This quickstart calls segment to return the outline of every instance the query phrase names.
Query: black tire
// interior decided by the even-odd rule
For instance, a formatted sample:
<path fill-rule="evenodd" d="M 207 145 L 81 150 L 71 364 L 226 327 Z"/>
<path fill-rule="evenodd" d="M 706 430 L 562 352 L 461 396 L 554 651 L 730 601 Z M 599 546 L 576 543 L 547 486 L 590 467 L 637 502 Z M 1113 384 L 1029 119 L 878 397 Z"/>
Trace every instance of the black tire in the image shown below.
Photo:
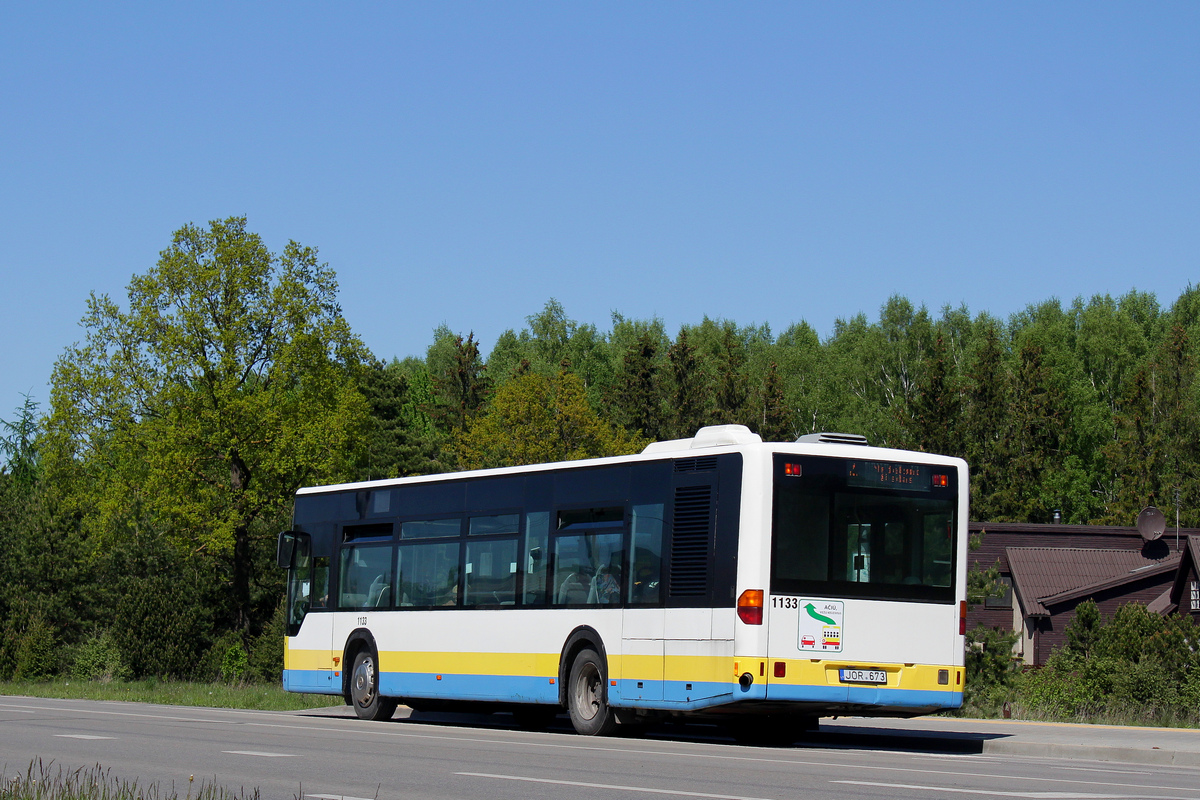
<path fill-rule="evenodd" d="M 377 657 L 373 651 L 363 650 L 356 655 L 349 681 L 351 699 L 356 715 L 361 719 L 380 721 L 391 719 L 398 704 L 396 700 L 379 695 L 379 678 L 377 666 Z"/>
<path fill-rule="evenodd" d="M 579 652 L 571 666 L 567 690 L 567 706 L 572 725 L 577 733 L 590 736 L 609 735 L 617 725 L 616 716 L 607 701 L 607 670 L 604 661 L 595 650 L 588 648 Z"/>

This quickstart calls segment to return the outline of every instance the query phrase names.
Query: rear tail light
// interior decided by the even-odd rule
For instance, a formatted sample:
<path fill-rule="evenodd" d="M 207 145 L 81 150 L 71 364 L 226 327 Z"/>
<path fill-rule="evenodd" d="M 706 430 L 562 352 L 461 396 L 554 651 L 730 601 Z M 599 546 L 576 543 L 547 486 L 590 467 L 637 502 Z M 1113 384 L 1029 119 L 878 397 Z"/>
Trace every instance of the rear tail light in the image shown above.
<path fill-rule="evenodd" d="M 965 635 L 967 626 L 967 605 L 966 601 L 960 601 L 959 608 L 959 635 Z"/>
<path fill-rule="evenodd" d="M 744 590 L 739 597 L 737 604 L 737 611 L 739 619 L 747 625 L 761 625 L 763 622 L 764 590 Z"/>

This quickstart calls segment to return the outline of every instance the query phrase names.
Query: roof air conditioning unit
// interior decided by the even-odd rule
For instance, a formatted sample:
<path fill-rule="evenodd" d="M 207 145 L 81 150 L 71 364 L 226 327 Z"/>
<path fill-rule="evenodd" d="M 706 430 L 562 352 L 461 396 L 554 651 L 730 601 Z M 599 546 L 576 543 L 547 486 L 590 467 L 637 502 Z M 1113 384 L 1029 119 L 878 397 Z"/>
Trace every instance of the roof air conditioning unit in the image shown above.
<path fill-rule="evenodd" d="M 812 443 L 869 446 L 868 439 L 864 436 L 857 434 L 824 432 L 802 435 L 795 441 L 798 443 Z"/>

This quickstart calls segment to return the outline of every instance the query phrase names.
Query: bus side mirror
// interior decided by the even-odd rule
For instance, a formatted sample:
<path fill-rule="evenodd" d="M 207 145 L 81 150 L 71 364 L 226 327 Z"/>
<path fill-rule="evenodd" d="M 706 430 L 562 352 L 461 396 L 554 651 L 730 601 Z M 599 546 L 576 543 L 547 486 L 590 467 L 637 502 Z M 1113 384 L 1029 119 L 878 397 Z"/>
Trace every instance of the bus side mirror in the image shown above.
<path fill-rule="evenodd" d="M 284 569 L 288 569 L 292 566 L 292 562 L 296 540 L 296 534 L 291 531 L 283 531 L 278 535 L 277 548 L 277 563 L 280 568 Z"/>

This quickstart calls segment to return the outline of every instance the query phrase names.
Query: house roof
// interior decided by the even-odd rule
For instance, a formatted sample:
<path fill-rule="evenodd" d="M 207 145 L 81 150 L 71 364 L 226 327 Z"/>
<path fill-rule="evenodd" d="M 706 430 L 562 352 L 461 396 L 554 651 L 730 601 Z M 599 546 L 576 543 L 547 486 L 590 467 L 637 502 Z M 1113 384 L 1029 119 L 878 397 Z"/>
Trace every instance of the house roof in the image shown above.
<path fill-rule="evenodd" d="M 1182 548 L 1180 565 L 1173 585 L 1170 590 L 1170 605 L 1178 608 L 1183 599 L 1183 595 L 1189 575 L 1194 574 L 1200 574 L 1200 536 L 1190 535 L 1187 539 L 1186 547 Z"/>
<path fill-rule="evenodd" d="M 1175 572 L 1180 561 L 1178 554 L 1174 554 L 1170 557 L 1165 558 L 1157 563 L 1152 563 L 1134 568 L 1125 573 L 1105 579 L 1074 589 L 1064 591 L 1052 596 L 1041 598 L 1042 603 L 1047 607 L 1072 600 L 1084 598 L 1088 595 L 1125 584 L 1132 580 L 1170 572 Z"/>
<path fill-rule="evenodd" d="M 1055 604 L 1143 577 L 1175 569 L 1179 562 L 1178 555 L 1156 560 L 1144 557 L 1140 552 L 1128 550 L 1039 547 L 1008 547 L 1006 554 L 1012 573 L 1014 588 L 1025 614 L 1029 616 L 1049 616 L 1047 602 Z"/>
<path fill-rule="evenodd" d="M 968 523 L 968 530 L 975 535 L 982 532 L 1005 533 L 1027 533 L 1053 537 L 1071 535 L 1107 536 L 1126 538 L 1140 538 L 1137 528 L 1132 526 L 1093 525 L 972 521 Z M 1200 528 L 1182 528 L 1178 530 L 1183 536 L 1200 535 Z M 1163 534 L 1163 538 L 1174 537 L 1176 528 L 1171 527 Z"/>

